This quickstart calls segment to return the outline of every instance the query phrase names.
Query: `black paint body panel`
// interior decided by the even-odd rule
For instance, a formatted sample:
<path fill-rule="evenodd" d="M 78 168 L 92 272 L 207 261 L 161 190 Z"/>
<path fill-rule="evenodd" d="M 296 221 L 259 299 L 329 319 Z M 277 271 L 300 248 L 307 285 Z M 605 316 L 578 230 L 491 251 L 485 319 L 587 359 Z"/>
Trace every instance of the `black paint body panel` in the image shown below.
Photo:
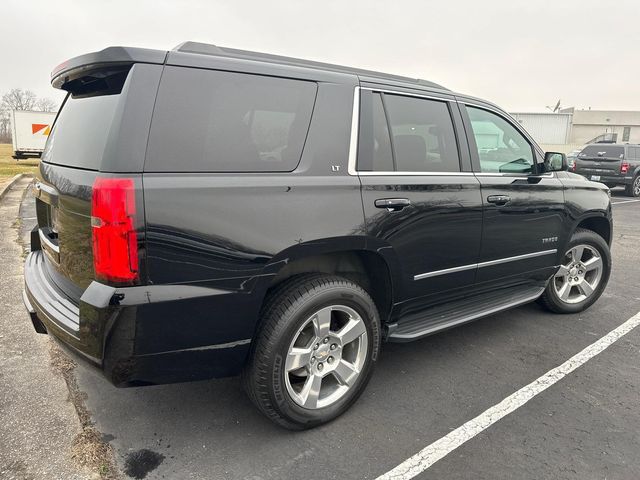
<path fill-rule="evenodd" d="M 413 333 L 422 316 L 437 325 L 428 312 L 449 310 L 442 305 L 465 301 L 465 312 L 471 308 L 468 298 L 498 291 L 536 291 L 555 272 L 572 232 L 583 222 L 595 218 L 611 232 L 611 209 L 606 187 L 566 172 L 527 176 L 476 176 L 478 164 L 467 139 L 468 121 L 456 101 L 496 107 L 483 101 L 455 95 L 434 85 L 349 72 L 346 68 L 321 70 L 317 67 L 195 53 L 132 51 L 108 50 L 106 57 L 133 63 L 98 171 L 71 168 L 43 159 L 37 181 L 44 186 L 37 203 L 39 227 L 46 226 L 51 205 L 57 204 L 61 255 L 57 265 L 35 235 L 25 273 L 25 297 L 48 332 L 100 368 L 115 385 L 126 386 L 199 379 L 239 374 L 244 365 L 259 324 L 261 306 L 269 290 L 293 264 L 313 269 L 313 262 L 324 255 L 353 255 L 363 262 L 375 259 L 378 276 L 370 279 L 371 291 L 384 292 L 383 321 L 390 331 L 404 321 Z M 147 144 L 164 67 L 212 69 L 314 81 L 319 86 L 300 162 L 292 172 L 237 173 L 181 172 L 180 162 L 189 156 L 189 150 L 175 160 L 176 171 L 154 171 Z M 449 102 L 460 158 L 460 172 L 431 175 L 358 175 L 354 170 L 357 145 L 352 137 L 359 87 L 435 97 Z M 133 178 L 136 190 L 136 229 L 140 262 L 140 279 L 134 286 L 108 285 L 95 280 L 91 247 L 91 198 L 93 181 L 99 176 Z M 548 249 L 558 250 L 556 254 L 486 266 L 486 262 Z M 393 212 L 375 205 L 376 200 L 399 197 L 410 200 L 409 207 Z M 83 61 L 99 63 L 100 53 L 70 61 L 68 70 L 78 71 Z M 506 206 L 488 204 L 487 196 L 509 194 L 513 200 Z M 70 326 L 65 327 L 60 311 L 64 303 Z M 55 77 L 62 83 L 66 67 L 59 68 Z M 530 140 L 541 163 L 543 152 Z M 554 237 L 551 247 L 542 241 Z"/>

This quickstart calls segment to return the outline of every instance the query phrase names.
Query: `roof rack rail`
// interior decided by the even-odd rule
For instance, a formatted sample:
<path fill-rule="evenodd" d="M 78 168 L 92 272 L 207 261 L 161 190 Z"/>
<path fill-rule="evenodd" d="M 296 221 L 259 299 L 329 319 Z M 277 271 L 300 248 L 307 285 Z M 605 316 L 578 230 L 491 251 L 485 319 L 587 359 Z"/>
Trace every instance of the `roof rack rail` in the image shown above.
<path fill-rule="evenodd" d="M 430 81 L 397 75 L 338 65 L 271 54 L 236 49 L 198 42 L 190 41 L 186 41 L 174 47 L 173 51 L 187 53 L 216 56 L 238 58 L 250 60 L 275 63 L 331 71 L 398 81 L 416 84 L 431 88 L 446 90 L 448 89 L 440 85 Z"/>

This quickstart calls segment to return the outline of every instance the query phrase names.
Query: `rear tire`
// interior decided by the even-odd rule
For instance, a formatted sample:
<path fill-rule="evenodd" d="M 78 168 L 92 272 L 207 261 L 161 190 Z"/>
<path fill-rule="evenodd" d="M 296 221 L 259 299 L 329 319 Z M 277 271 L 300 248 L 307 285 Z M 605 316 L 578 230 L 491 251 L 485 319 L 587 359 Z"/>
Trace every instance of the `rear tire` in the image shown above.
<path fill-rule="evenodd" d="M 379 316 L 375 304 L 367 292 L 358 285 L 343 277 L 321 274 L 306 274 L 292 277 L 274 289 L 268 297 L 262 311 L 262 325 L 253 344 L 250 359 L 243 373 L 243 385 L 250 399 L 269 419 L 286 428 L 295 430 L 308 429 L 333 420 L 347 410 L 362 393 L 372 373 L 379 354 L 381 337 Z"/>
<path fill-rule="evenodd" d="M 625 193 L 627 196 L 636 197 L 640 197 L 640 175 L 637 175 L 633 180 L 631 184 L 625 186 Z"/>
<path fill-rule="evenodd" d="M 577 229 L 571 238 L 569 245 L 561 266 L 557 273 L 550 280 L 544 292 L 538 302 L 549 310 L 556 313 L 576 313 L 586 309 L 598 300 L 606 287 L 611 271 L 611 256 L 609 247 L 603 238 L 591 230 L 583 229 Z"/>

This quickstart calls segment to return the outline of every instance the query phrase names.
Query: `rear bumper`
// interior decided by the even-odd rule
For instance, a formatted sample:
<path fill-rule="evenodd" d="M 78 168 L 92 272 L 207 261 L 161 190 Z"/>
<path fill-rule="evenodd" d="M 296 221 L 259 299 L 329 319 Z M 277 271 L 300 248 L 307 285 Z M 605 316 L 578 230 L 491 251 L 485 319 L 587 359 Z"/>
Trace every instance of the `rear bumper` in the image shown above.
<path fill-rule="evenodd" d="M 593 175 L 601 177 L 597 181 L 604 184 L 611 185 L 621 186 L 628 185 L 632 184 L 633 180 L 633 176 L 611 175 L 603 174 L 586 172 L 578 170 L 579 171 L 575 172 L 581 175 L 590 180 L 592 180 Z"/>
<path fill-rule="evenodd" d="M 49 333 L 80 358 L 99 368 L 115 386 L 130 386 L 179 382 L 236 375 L 240 372 L 249 352 L 252 325 L 247 324 L 244 329 L 235 324 L 231 327 L 225 323 L 228 319 L 218 307 L 241 303 L 231 298 L 238 293 L 200 287 L 178 286 L 150 286 L 115 288 L 96 282 L 90 283 L 77 306 L 59 290 L 48 275 L 42 250 L 29 253 L 25 263 L 23 299 L 35 330 L 40 333 Z M 252 305 L 249 300 L 242 305 Z"/>

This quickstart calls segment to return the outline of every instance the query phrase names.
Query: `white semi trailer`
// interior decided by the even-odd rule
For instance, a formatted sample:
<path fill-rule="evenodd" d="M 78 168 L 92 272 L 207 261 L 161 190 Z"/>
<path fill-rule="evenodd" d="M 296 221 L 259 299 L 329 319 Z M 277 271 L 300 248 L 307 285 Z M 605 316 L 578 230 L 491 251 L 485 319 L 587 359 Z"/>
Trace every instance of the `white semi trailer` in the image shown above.
<path fill-rule="evenodd" d="M 44 149 L 45 144 L 56 116 L 56 112 L 25 111 L 23 110 L 12 110 L 10 115 L 13 144 L 13 158 L 17 159 L 29 157 L 40 157 Z"/>

